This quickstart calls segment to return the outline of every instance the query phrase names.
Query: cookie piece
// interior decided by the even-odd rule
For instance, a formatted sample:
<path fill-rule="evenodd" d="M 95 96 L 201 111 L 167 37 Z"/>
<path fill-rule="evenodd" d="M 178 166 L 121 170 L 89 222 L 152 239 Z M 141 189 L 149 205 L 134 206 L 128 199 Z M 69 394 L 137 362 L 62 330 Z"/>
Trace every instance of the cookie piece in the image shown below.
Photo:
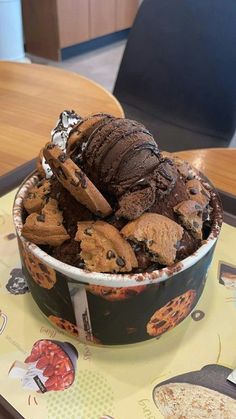
<path fill-rule="evenodd" d="M 59 328 L 68 333 L 76 337 L 80 336 L 79 335 L 78 329 L 76 325 L 62 318 L 53 315 L 49 315 L 51 316 L 48 316 L 48 320 L 52 322 L 54 324 Z"/>
<path fill-rule="evenodd" d="M 58 146 L 53 146 L 50 142 L 44 147 L 44 155 L 53 172 L 57 177 L 59 181 L 74 197 L 78 201 L 85 206 L 92 212 L 102 216 L 106 216 L 110 214 L 112 210 L 109 204 L 106 200 L 84 173 L 64 152 L 62 152 Z"/>
<path fill-rule="evenodd" d="M 44 207 L 41 212 L 41 214 L 33 213 L 28 216 L 22 229 L 22 235 L 28 240 L 36 244 L 49 245 L 54 246 L 58 246 L 70 238 L 66 230 L 63 225 L 63 219 L 62 212 L 58 209 L 58 205 L 55 199 L 50 198 L 48 202 Z"/>
<path fill-rule="evenodd" d="M 167 158 L 176 166 L 179 173 L 185 178 L 187 178 L 192 175 L 191 173 L 192 169 L 189 163 L 188 162 L 183 160 L 177 156 L 171 153 L 167 152 L 162 152 L 162 155 Z"/>
<path fill-rule="evenodd" d="M 153 184 L 143 189 L 127 193 L 122 196 L 119 201 L 119 208 L 116 212 L 115 215 L 117 219 L 124 218 L 131 220 L 138 218 L 141 215 L 153 205 L 155 201 L 156 195 L 156 187 L 155 182 L 153 186 Z"/>
<path fill-rule="evenodd" d="M 137 267 L 137 261 L 134 252 L 129 243 L 124 240 L 117 229 L 108 223 L 101 221 L 88 221 L 84 222 L 78 222 L 78 229 L 74 240 L 80 241 L 81 250 L 80 257 L 84 260 L 86 269 L 96 272 L 130 272 L 135 267 Z"/>
<path fill-rule="evenodd" d="M 28 213 L 28 214 L 35 213 L 33 212 L 39 213 L 42 209 L 51 190 L 51 185 L 49 180 L 45 179 L 41 181 L 36 185 L 29 189 L 29 192 L 27 196 L 23 199 L 23 203 L 24 207 Z"/>
<path fill-rule="evenodd" d="M 107 114 L 101 113 L 96 113 L 98 114 L 93 114 L 89 115 L 85 118 L 72 129 L 69 136 L 67 144 L 66 150 L 69 155 L 74 151 L 79 143 L 83 142 L 88 140 L 89 136 L 95 128 L 97 123 L 103 120 L 104 119 L 111 117 L 112 116 Z"/>
<path fill-rule="evenodd" d="M 183 201 L 174 207 L 174 211 L 179 215 L 179 218 L 184 227 L 191 232 L 192 235 L 197 239 L 202 239 L 202 227 L 203 223 L 202 219 L 203 209 L 199 203 L 193 200 L 185 200 L 187 201 Z"/>
<path fill-rule="evenodd" d="M 24 262 L 27 269 L 33 281 L 43 288 L 50 289 L 55 285 L 56 281 L 56 273 L 53 269 L 46 265 L 39 259 L 29 251 L 25 251 L 23 247 L 21 245 L 21 250 Z"/>
<path fill-rule="evenodd" d="M 186 185 L 187 192 L 189 196 L 189 199 L 191 199 L 199 203 L 203 208 L 206 207 L 210 200 L 210 192 L 205 188 L 200 180 L 196 179 L 192 179 L 187 182 Z"/>
<path fill-rule="evenodd" d="M 121 234 L 127 239 L 136 243 L 140 242 L 144 243 L 148 251 L 151 256 L 151 260 L 168 266 L 174 263 L 176 255 L 176 249 L 177 243 L 181 240 L 183 233 L 183 228 L 177 224 L 177 223 L 166 217 L 158 214 L 150 213 L 145 213 L 135 220 L 130 222 L 121 230 Z"/>
<path fill-rule="evenodd" d="M 147 324 L 146 328 L 148 335 L 155 337 L 159 336 L 169 330 L 173 328 L 181 322 L 190 312 L 193 305 L 196 295 L 196 290 L 189 290 L 181 295 L 175 298 L 170 301 L 164 306 L 156 311 L 150 319 Z"/>
<path fill-rule="evenodd" d="M 141 293 L 147 288 L 147 285 L 136 286 L 130 287 L 123 287 L 119 288 L 103 286 L 89 284 L 86 288 L 86 290 L 93 294 L 106 300 L 111 302 L 115 301 L 119 301 L 126 300 L 132 298 Z"/>

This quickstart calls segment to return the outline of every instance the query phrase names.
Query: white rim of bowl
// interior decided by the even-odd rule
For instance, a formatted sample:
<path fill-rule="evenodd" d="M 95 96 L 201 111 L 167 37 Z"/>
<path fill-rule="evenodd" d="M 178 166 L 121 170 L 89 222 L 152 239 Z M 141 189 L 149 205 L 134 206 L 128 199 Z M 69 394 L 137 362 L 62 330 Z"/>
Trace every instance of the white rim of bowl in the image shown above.
<path fill-rule="evenodd" d="M 214 245 L 219 235 L 222 223 L 222 210 L 218 199 L 214 201 L 218 211 L 219 217 L 213 221 L 212 230 L 209 236 L 199 248 L 194 253 L 194 254 L 171 266 L 149 272 L 125 274 L 119 274 L 92 272 L 69 265 L 56 259 L 45 252 L 35 244 L 27 240 L 20 234 L 23 226 L 22 220 L 23 204 L 23 200 L 27 193 L 29 188 L 33 186 L 39 179 L 35 172 L 32 172 L 20 186 L 15 197 L 13 208 L 13 218 L 16 231 L 20 239 L 24 245 L 29 251 L 43 262 L 55 270 L 79 283 L 86 284 L 91 284 L 112 287 L 125 287 L 159 283 L 187 269 L 197 263 Z M 218 195 L 211 187 L 211 194 Z M 209 188 L 209 183 L 203 181 L 203 184 Z"/>

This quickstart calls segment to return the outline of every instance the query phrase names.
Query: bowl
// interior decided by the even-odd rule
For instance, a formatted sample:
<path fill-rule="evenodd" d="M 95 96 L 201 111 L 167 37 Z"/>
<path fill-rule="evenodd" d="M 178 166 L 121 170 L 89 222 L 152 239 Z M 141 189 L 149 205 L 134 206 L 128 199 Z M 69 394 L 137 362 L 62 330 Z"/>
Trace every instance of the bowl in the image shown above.
<path fill-rule="evenodd" d="M 91 272 L 65 264 L 49 255 L 36 245 L 26 240 L 21 234 L 25 212 L 23 205 L 23 200 L 29 189 L 39 180 L 35 171 L 23 182 L 18 191 L 14 202 L 13 215 L 23 269 L 33 298 L 41 312 L 52 323 L 61 330 L 82 342 L 104 345 L 120 345 L 134 343 L 160 337 L 164 333 L 174 328 L 188 316 L 196 305 L 203 291 L 209 266 L 211 262 L 222 223 L 222 208 L 217 192 L 211 187 L 212 202 L 214 218 L 209 236 L 195 253 L 180 262 L 168 267 L 150 272 L 127 274 L 115 274 Z M 210 186 L 205 181 L 205 186 Z"/>

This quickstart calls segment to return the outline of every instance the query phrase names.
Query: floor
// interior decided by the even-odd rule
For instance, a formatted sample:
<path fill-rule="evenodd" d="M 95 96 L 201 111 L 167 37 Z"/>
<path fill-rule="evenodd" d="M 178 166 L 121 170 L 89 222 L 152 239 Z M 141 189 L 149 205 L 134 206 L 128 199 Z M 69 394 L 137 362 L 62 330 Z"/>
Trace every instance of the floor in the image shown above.
<path fill-rule="evenodd" d="M 95 81 L 103 86 L 112 93 L 117 74 L 126 44 L 126 40 L 123 40 L 98 49 L 63 61 L 58 63 L 58 62 L 47 60 L 30 55 L 31 62 L 44 64 L 63 68 L 69 71 L 76 72 L 89 78 Z"/>

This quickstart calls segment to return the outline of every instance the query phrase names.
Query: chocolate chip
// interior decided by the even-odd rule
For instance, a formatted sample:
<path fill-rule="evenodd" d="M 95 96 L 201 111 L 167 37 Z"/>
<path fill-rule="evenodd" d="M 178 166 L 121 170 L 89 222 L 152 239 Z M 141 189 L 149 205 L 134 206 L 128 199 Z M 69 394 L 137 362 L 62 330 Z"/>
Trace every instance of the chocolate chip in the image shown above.
<path fill-rule="evenodd" d="M 198 204 L 196 204 L 195 207 L 195 209 L 200 211 L 201 209 L 202 211 L 202 207 Z"/>
<path fill-rule="evenodd" d="M 199 223 L 198 223 L 195 221 L 193 221 L 193 227 L 195 228 L 199 228 Z"/>
<path fill-rule="evenodd" d="M 32 199 L 36 197 L 36 194 L 34 193 L 29 193 L 27 198 Z"/>
<path fill-rule="evenodd" d="M 173 176 L 169 173 L 167 171 L 164 167 L 160 167 L 159 169 L 158 167 L 158 172 L 166 179 L 170 181 L 174 180 L 173 179 Z"/>
<path fill-rule="evenodd" d="M 109 260 L 113 258 L 115 258 L 115 253 L 111 250 L 110 249 L 107 253 L 106 257 L 108 258 L 106 259 L 110 259 Z"/>
<path fill-rule="evenodd" d="M 39 263 L 39 266 L 41 270 L 45 273 L 49 274 L 49 270 L 48 270 L 47 266 L 41 263 Z"/>
<path fill-rule="evenodd" d="M 171 314 L 172 319 L 173 318 L 178 316 L 179 312 L 179 310 L 177 310 Z"/>
<path fill-rule="evenodd" d="M 73 178 L 70 182 L 70 183 L 72 186 L 76 186 L 77 187 L 79 183 L 80 182 L 74 179 Z"/>
<path fill-rule="evenodd" d="M 54 148 L 55 146 L 55 144 L 51 143 L 49 143 L 46 148 L 49 150 Z"/>
<path fill-rule="evenodd" d="M 92 236 L 92 234 L 93 230 L 91 228 L 87 228 L 84 230 L 84 234 L 89 235 L 87 236 Z"/>
<path fill-rule="evenodd" d="M 112 288 L 107 288 L 105 287 L 103 288 L 101 293 L 103 294 L 101 295 L 108 295 L 112 294 Z"/>
<path fill-rule="evenodd" d="M 187 180 L 193 180 L 194 178 L 194 174 L 189 173 L 187 177 Z"/>
<path fill-rule="evenodd" d="M 133 243 L 131 241 L 131 245 L 133 249 L 135 252 L 139 252 L 142 248 L 143 247 L 139 244 Z"/>
<path fill-rule="evenodd" d="M 62 163 L 64 163 L 68 158 L 68 156 L 64 153 L 63 153 L 59 155 L 58 160 Z"/>
<path fill-rule="evenodd" d="M 65 179 L 67 179 L 67 177 L 65 173 L 64 172 L 61 167 L 58 167 L 57 172 L 58 170 L 58 175 L 64 178 Z"/>
<path fill-rule="evenodd" d="M 159 321 L 155 324 L 157 328 L 164 326 L 166 322 L 165 320 L 160 320 L 162 321 Z"/>
<path fill-rule="evenodd" d="M 83 173 L 79 171 L 75 171 L 75 175 L 80 181 L 81 186 L 82 188 L 86 188 L 87 186 L 87 181 L 84 173 Z"/>
<path fill-rule="evenodd" d="M 190 194 L 194 195 L 198 194 L 198 190 L 195 188 L 190 188 L 189 190 Z"/>
<path fill-rule="evenodd" d="M 125 266 L 125 260 L 121 257 L 117 257 L 116 262 L 118 266 L 123 267 Z"/>
<path fill-rule="evenodd" d="M 83 269 L 85 267 L 85 263 L 81 261 L 77 264 L 77 266 L 78 268 Z"/>
<path fill-rule="evenodd" d="M 44 222 L 45 222 L 45 215 L 43 214 L 37 216 L 37 221 Z"/>

